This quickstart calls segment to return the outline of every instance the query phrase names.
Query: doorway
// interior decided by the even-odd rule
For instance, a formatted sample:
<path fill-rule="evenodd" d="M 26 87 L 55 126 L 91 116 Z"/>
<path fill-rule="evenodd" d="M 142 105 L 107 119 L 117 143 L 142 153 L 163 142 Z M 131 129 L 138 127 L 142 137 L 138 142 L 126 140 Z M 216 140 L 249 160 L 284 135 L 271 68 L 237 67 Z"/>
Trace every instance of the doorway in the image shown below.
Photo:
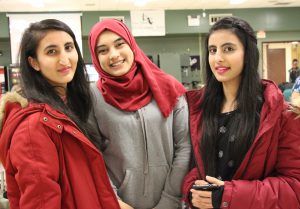
<path fill-rule="evenodd" d="M 263 42 L 262 45 L 262 51 L 263 68 L 263 72 L 262 77 L 273 81 L 278 84 L 284 82 L 289 82 L 289 74 L 288 70 L 292 67 L 292 60 L 296 58 L 296 59 L 300 60 L 300 43 L 299 45 L 297 41 L 290 42 Z"/>
<path fill-rule="evenodd" d="M 273 49 L 267 48 L 267 58 L 268 56 L 267 63 L 267 73 L 268 79 L 272 80 L 273 81 L 277 84 L 279 84 L 286 81 L 286 75 L 285 71 L 286 67 L 286 61 L 285 56 L 286 50 L 284 49 Z"/>

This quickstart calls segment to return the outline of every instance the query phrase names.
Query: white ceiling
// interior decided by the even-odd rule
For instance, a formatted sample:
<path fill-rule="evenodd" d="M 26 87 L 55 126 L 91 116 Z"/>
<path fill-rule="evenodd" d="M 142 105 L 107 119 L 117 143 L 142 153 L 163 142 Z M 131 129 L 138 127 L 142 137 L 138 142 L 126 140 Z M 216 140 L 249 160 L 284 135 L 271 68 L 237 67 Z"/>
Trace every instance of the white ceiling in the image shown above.
<path fill-rule="evenodd" d="M 143 7 L 138 7 L 134 5 L 134 0 L 0 0 L 0 12 L 41 12 L 64 11 L 106 11 L 121 10 L 125 11 L 130 10 L 155 10 L 162 9 L 167 10 L 190 9 L 218 9 L 241 8 L 254 8 L 277 7 L 300 7 L 300 0 L 248 0 L 241 4 L 237 5 L 233 5 L 229 4 L 229 0 L 148 0 L 149 2 Z M 32 5 L 37 4 L 36 7 Z M 42 3 L 43 6 L 38 4 Z"/>

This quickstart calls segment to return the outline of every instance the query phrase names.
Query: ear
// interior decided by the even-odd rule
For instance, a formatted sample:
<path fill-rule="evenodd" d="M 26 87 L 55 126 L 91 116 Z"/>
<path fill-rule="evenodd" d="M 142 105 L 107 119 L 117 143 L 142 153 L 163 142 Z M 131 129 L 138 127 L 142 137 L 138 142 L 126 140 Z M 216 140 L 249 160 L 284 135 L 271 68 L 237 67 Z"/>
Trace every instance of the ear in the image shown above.
<path fill-rule="evenodd" d="M 28 61 L 32 68 L 33 68 L 37 71 L 40 71 L 39 65 L 36 59 L 30 56 L 28 57 Z"/>

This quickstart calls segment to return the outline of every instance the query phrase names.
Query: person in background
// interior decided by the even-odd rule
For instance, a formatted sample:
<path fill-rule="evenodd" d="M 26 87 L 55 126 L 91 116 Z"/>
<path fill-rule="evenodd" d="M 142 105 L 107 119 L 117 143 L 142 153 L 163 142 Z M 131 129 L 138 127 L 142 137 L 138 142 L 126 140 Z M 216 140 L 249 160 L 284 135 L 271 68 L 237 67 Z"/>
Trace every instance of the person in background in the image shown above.
<path fill-rule="evenodd" d="M 284 101 L 282 93 L 274 82 L 260 79 L 258 72 L 259 55 L 255 33 L 247 22 L 237 17 L 225 17 L 216 22 L 210 30 L 205 43 L 206 51 L 206 86 L 200 90 L 191 91 L 187 93 L 187 100 L 189 108 L 190 131 L 196 165 L 185 177 L 183 185 L 184 200 L 192 207 L 196 208 L 265 209 L 279 208 L 283 209 L 300 208 L 300 154 L 299 150 L 300 144 L 300 120 L 296 113 L 300 114 L 295 108 L 291 107 Z M 194 184 L 203 186 L 209 184 L 213 191 L 204 191 L 191 189 Z"/>
<path fill-rule="evenodd" d="M 159 69 L 142 51 L 138 46 L 134 38 L 125 24 L 115 19 L 108 19 L 95 24 L 89 34 L 89 46 L 93 63 L 100 76 L 99 80 L 91 88 L 96 98 L 93 105 L 94 111 L 91 118 L 97 126 L 103 138 L 103 143 L 107 145 L 103 153 L 109 175 L 119 197 L 128 208 L 141 209 L 172 209 L 181 208 L 181 187 L 182 181 L 188 169 L 191 150 L 188 131 L 188 110 L 184 94 L 186 90 L 181 83 Z"/>
<path fill-rule="evenodd" d="M 291 100 L 295 100 L 296 98 L 300 98 L 300 76 L 298 76 L 294 84 L 292 89 Z"/>
<path fill-rule="evenodd" d="M 293 59 L 292 63 L 292 67 L 293 68 L 289 69 L 288 73 L 289 71 L 289 82 L 291 83 L 295 83 L 297 77 L 300 76 L 300 70 L 298 66 L 298 61 L 297 59 Z"/>
<path fill-rule="evenodd" d="M 21 83 L 22 95 L 12 91 L 1 98 L 1 116 L 0 159 L 5 169 L 10 209 L 34 209 L 38 208 L 49 209 L 105 209 L 109 208 L 120 209 L 119 204 L 110 183 L 102 156 L 96 147 L 89 140 L 96 140 L 96 136 L 89 127 L 88 118 L 92 105 L 92 99 L 84 63 L 74 34 L 66 24 L 54 19 L 47 19 L 31 24 L 24 32 L 20 46 L 20 55 Z"/>

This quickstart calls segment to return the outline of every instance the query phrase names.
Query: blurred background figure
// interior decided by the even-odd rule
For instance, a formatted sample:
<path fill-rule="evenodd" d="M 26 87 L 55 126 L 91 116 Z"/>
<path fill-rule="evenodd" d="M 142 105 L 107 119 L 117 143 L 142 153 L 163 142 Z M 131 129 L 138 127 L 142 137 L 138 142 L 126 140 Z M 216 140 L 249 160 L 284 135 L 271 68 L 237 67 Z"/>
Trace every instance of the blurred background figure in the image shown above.
<path fill-rule="evenodd" d="M 289 82 L 291 83 L 295 83 L 296 79 L 300 74 L 300 70 L 298 66 L 298 61 L 297 59 L 293 59 L 292 63 L 292 67 L 293 68 L 289 69 Z"/>

